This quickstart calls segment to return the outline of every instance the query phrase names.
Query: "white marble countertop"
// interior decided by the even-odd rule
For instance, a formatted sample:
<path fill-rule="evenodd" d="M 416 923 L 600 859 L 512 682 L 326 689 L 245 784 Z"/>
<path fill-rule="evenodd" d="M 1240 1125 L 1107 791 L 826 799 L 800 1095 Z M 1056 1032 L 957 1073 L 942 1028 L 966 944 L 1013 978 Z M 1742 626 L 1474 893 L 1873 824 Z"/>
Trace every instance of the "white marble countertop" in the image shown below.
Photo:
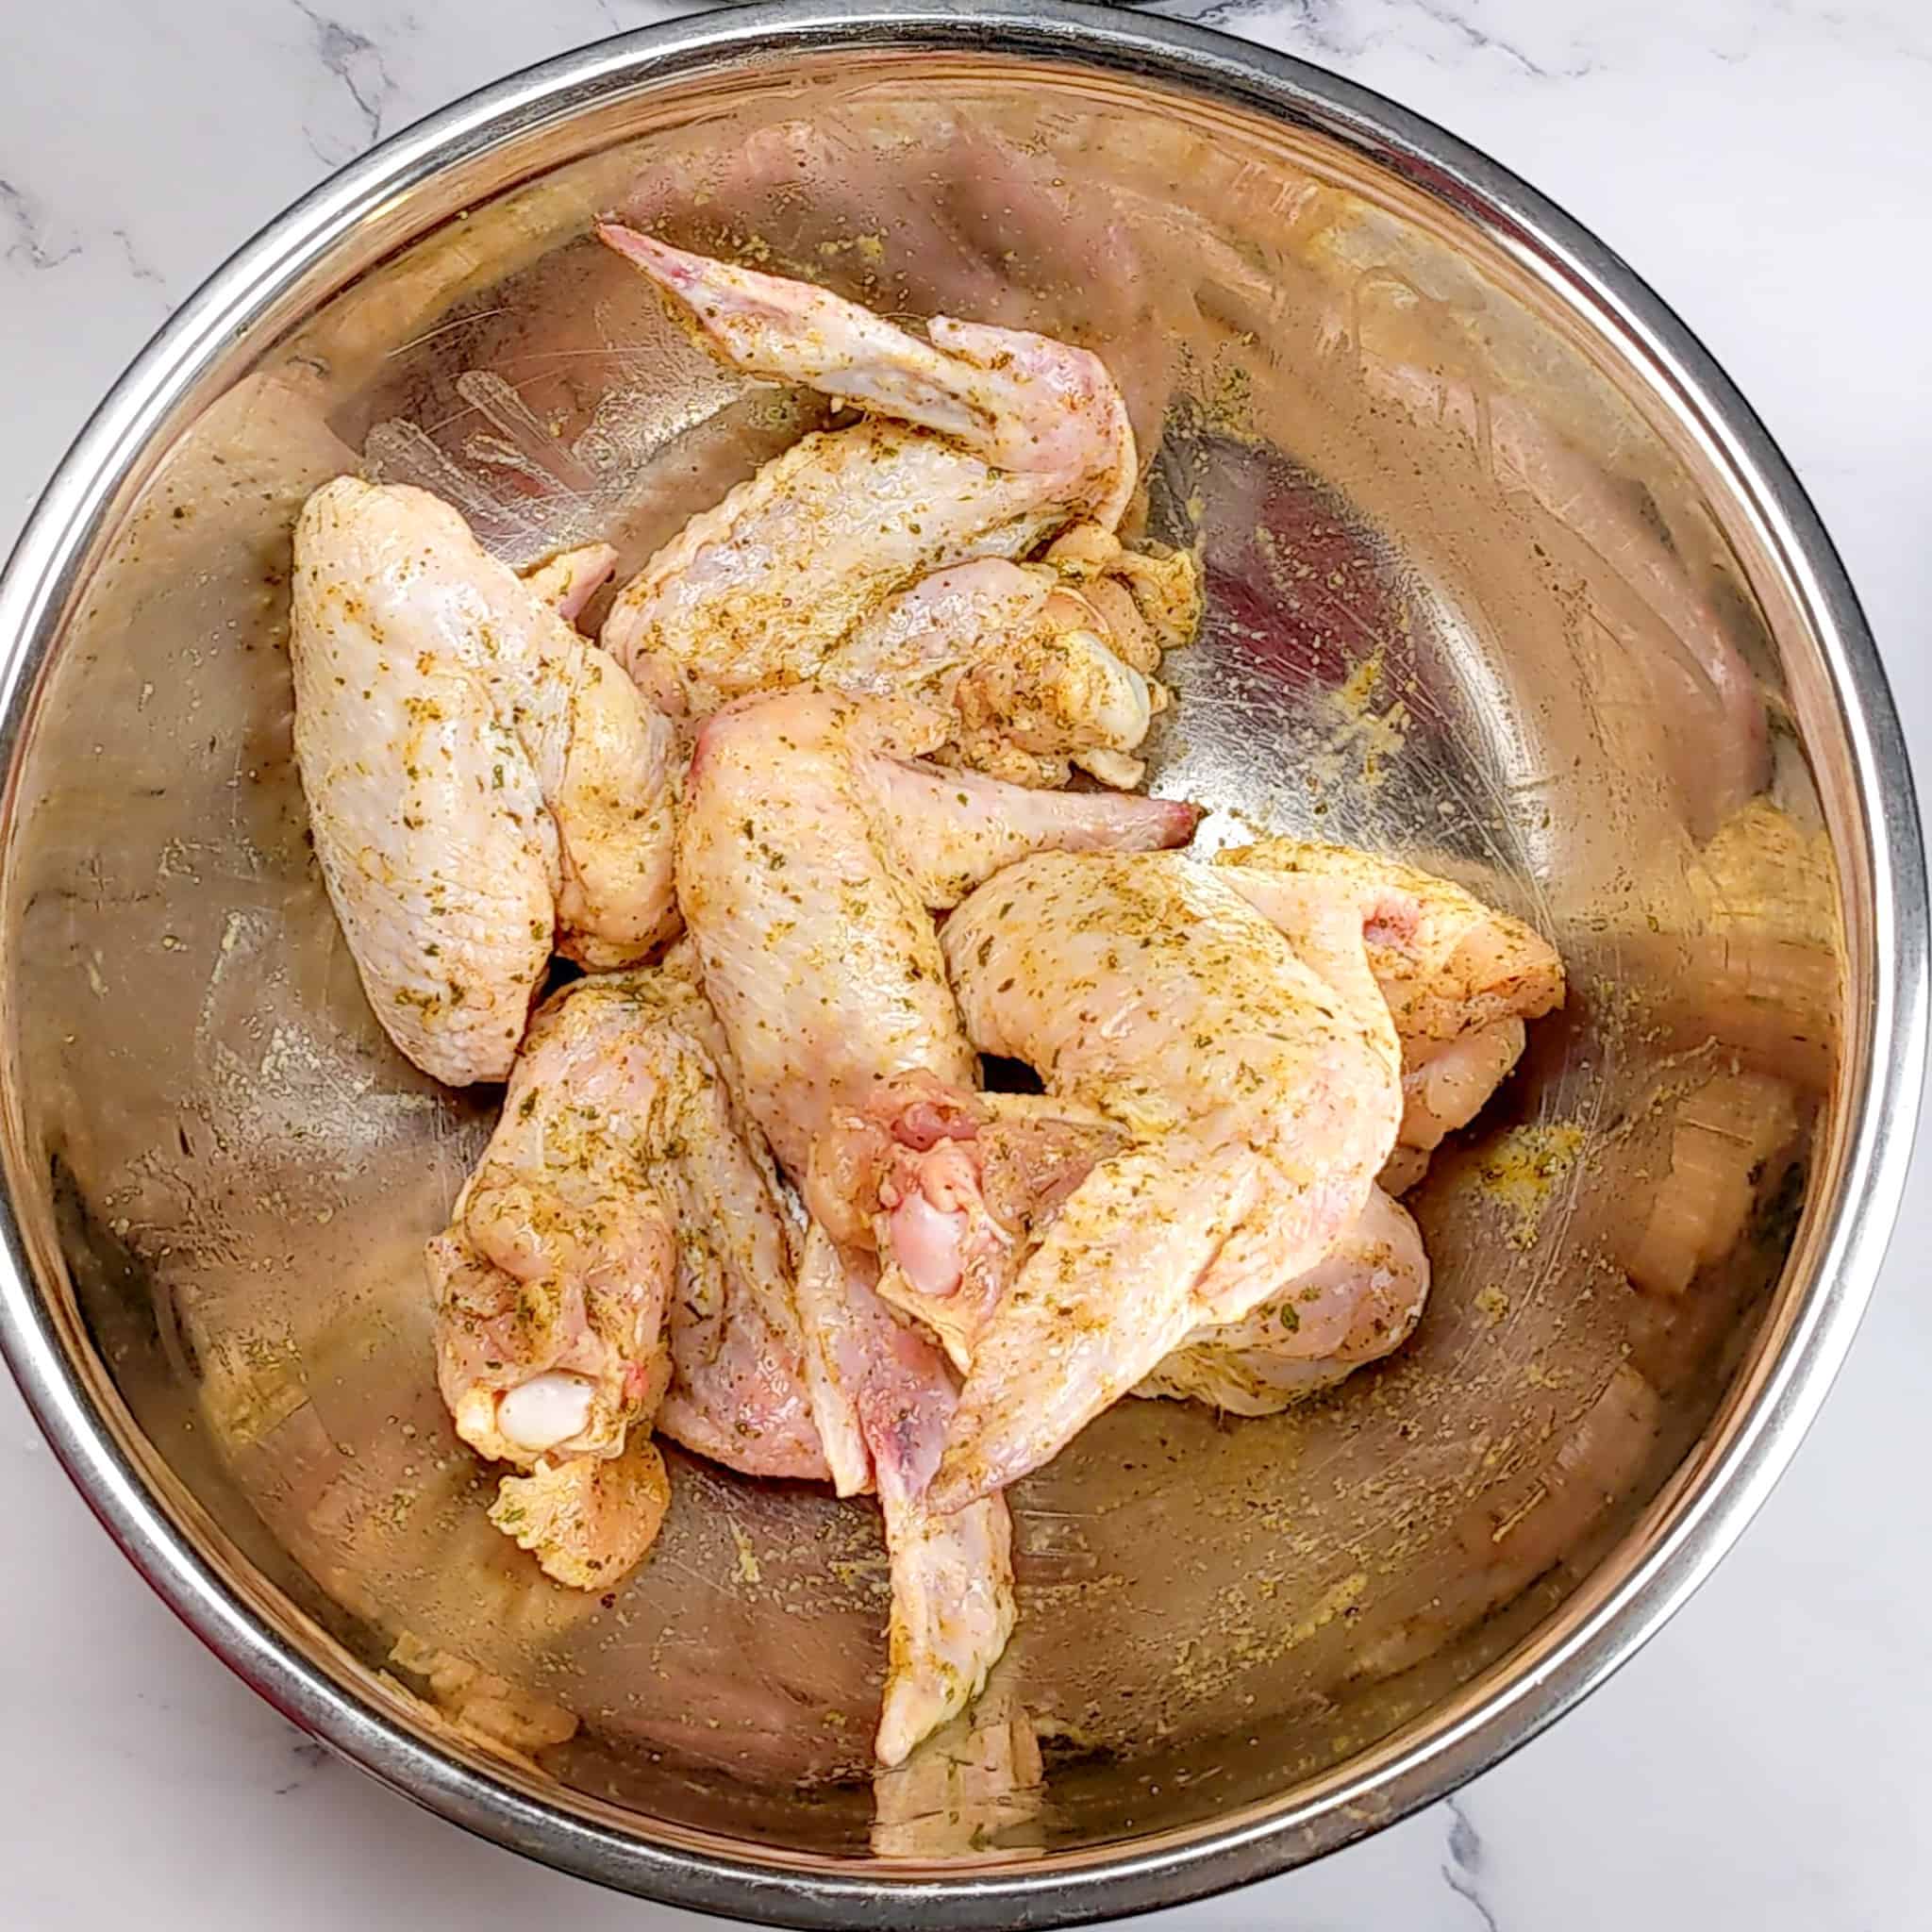
<path fill-rule="evenodd" d="M 1274 1926 L 1507 1932 L 1906 1927 L 1932 1913 L 1931 1493 L 1918 1466 L 1932 1365 L 1932 1313 L 1918 1262 L 1932 1233 L 1932 1155 L 1921 1149 L 1917 1190 L 1863 1335 L 1798 1464 L 1714 1581 L 1615 1681 L 1552 1732 L 1447 1804 L 1301 1874 L 1159 1918 L 1162 1932 Z M 1925 470 L 1932 448 L 1932 11 L 1912 0 L 1187 0 L 1171 7 L 1345 72 L 1449 125 L 1543 188 L 1636 264 L 1704 337 L 1779 437 L 1840 544 L 1879 636 L 1922 774 L 1932 774 L 1932 544 Z M 577 1932 L 701 1924 L 549 1874 L 413 1810 L 310 1744 L 209 1657 L 150 1595 L 91 1520 L 1 1376 L 0 1441 L 12 1554 L 0 1601 L 1 1920 L 24 1932 L 90 1932 L 123 1916 L 160 1932 L 567 1924 Z M 233 246 L 335 164 L 458 93 L 553 52 L 682 9 L 611 0 L 8 0 L 8 58 L 0 64 L 0 360 L 8 431 L 0 448 L 0 543 L 8 541 L 82 417 L 148 333 Z"/>

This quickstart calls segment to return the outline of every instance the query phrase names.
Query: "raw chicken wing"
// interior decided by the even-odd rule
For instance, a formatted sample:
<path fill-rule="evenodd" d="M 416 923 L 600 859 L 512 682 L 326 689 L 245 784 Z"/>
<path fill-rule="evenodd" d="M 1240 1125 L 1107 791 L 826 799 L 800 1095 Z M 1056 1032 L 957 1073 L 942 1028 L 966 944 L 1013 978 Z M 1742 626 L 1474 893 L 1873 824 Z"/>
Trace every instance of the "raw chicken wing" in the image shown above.
<path fill-rule="evenodd" d="M 668 1473 L 657 1445 L 637 1430 L 617 1456 L 608 1458 L 586 1455 L 539 1462 L 529 1474 L 504 1477 L 490 1520 L 523 1548 L 536 1555 L 541 1569 L 556 1581 L 585 1591 L 605 1590 L 637 1565 L 655 1541 L 672 1499 Z"/>
<path fill-rule="evenodd" d="M 1145 799 L 1034 792 L 909 762 L 944 738 L 944 718 L 909 702 L 860 704 L 823 692 L 793 691 L 724 710 L 703 727 L 693 758 L 679 847 L 679 897 L 707 987 L 734 1052 L 747 1106 L 815 1205 L 814 1143 L 840 1116 L 863 1110 L 881 1082 L 918 1074 L 941 1092 L 971 1094 L 977 1071 L 947 984 L 930 908 L 948 907 L 1013 858 L 1050 845 L 1144 848 L 1185 839 L 1197 817 L 1192 808 Z M 957 1396 L 939 1350 L 892 1317 L 877 1296 L 875 1258 L 814 1224 L 798 1283 L 815 1420 L 840 1491 L 876 1488 L 885 1516 L 895 1607 L 878 1755 L 892 1763 L 974 1695 L 1011 1626 L 1010 1529 L 996 1493 L 939 1520 L 924 1497 Z M 830 1200 L 828 1217 L 851 1232 L 847 1204 Z"/>
<path fill-rule="evenodd" d="M 1064 785 L 1075 765 L 1123 789 L 1138 784 L 1145 768 L 1132 755 L 1169 699 L 1152 675 L 1164 650 L 1186 641 L 1199 615 L 1192 559 L 1180 552 L 1160 560 L 1127 551 L 1097 525 L 1084 524 L 1035 565 L 987 557 L 934 573 L 867 618 L 819 667 L 814 682 L 855 695 L 914 694 L 958 713 L 952 731 L 960 761 L 1018 784 Z"/>
<path fill-rule="evenodd" d="M 432 1074 L 455 1085 L 507 1075 L 553 945 L 591 966 L 636 961 L 662 939 L 673 921 L 669 723 L 650 710 L 608 657 L 575 633 L 553 602 L 572 603 L 609 560 L 573 552 L 533 588 L 482 550 L 456 510 L 419 489 L 372 486 L 345 475 L 313 493 L 297 521 L 291 642 L 296 701 L 295 745 L 323 873 L 375 1011 L 402 1052 Z"/>
<path fill-rule="evenodd" d="M 1317 1266 L 1233 1322 L 1204 1324 L 1135 1389 L 1136 1395 L 1195 1399 L 1224 1411 L 1245 1415 L 1271 1414 L 1345 1378 L 1359 1365 L 1389 1354 L 1412 1332 L 1427 1298 L 1431 1274 L 1419 1231 L 1407 1212 L 1378 1187 L 1371 1191 L 1367 1208 Z M 1311 1357 L 1300 1343 L 1304 1320 L 1325 1323 L 1329 1308 L 1348 1309 L 1349 1328 L 1331 1354 Z"/>
<path fill-rule="evenodd" d="M 807 436 L 660 550 L 621 594 L 605 624 L 602 641 L 660 703 L 704 714 L 733 697 L 810 681 L 857 694 L 897 689 L 959 704 L 961 749 L 967 760 L 1033 783 L 1064 780 L 1068 759 L 1093 757 L 1103 776 L 1138 744 L 1161 699 L 1141 659 L 1147 641 L 1182 641 L 1198 615 L 1191 559 L 1130 557 L 1111 537 L 1135 484 L 1137 458 L 1124 405 L 1104 366 L 1090 353 L 1038 335 L 935 318 L 927 342 L 826 291 L 680 251 L 609 223 L 599 233 L 686 309 L 705 343 L 733 367 L 764 379 L 808 384 L 871 412 L 860 425 Z M 1083 517 L 1109 554 L 1079 575 L 1109 573 L 1108 596 L 1053 595 L 1071 570 L 1023 572 L 1008 563 Z M 958 572 L 969 558 L 1007 567 Z"/>
<path fill-rule="evenodd" d="M 1065 1098 L 1002 1093 L 908 1095 L 905 1083 L 887 1083 L 863 1114 L 837 1123 L 814 1148 L 815 1163 L 839 1169 L 832 1198 L 870 1206 L 874 1221 L 870 1242 L 891 1261 L 878 1281 L 881 1297 L 934 1333 L 959 1373 L 970 1373 L 978 1339 L 1025 1259 L 1045 1237 L 1058 1209 L 1099 1161 L 1128 1144 L 1124 1128 Z M 1199 1326 L 1132 1392 L 1192 1399 L 1240 1414 L 1272 1413 L 1337 1382 L 1402 1343 L 1420 1317 L 1429 1286 L 1429 1264 L 1412 1219 L 1378 1188 L 1362 1215 L 1315 1268 L 1236 1321 Z M 1350 1311 L 1348 1331 L 1330 1356 L 1310 1356 L 1299 1334 L 1304 1318 L 1332 1329 L 1326 1313 L 1337 1307 Z"/>
<path fill-rule="evenodd" d="M 815 1223 L 808 1234 L 798 1292 L 810 1346 L 808 1368 L 841 1494 L 875 1488 L 884 1518 L 891 1577 L 887 1674 L 874 1752 L 883 1764 L 898 1765 L 921 1740 L 958 1712 L 978 1691 L 1011 1634 L 1014 1621 L 1010 1521 L 1003 1498 L 994 1496 L 944 1518 L 928 1510 L 924 1498 L 957 1400 L 957 1391 L 934 1346 L 892 1316 L 876 1294 L 877 1261 L 862 1252 L 841 1248 Z"/>
<path fill-rule="evenodd" d="M 1067 1200 L 979 1335 L 933 1496 L 935 1507 L 955 1508 L 1035 1469 L 1204 1324 L 1235 1322 L 1316 1268 L 1364 1211 L 1401 1120 L 1400 1053 L 1386 1004 L 1368 970 L 1364 932 L 1401 946 L 1420 915 L 1402 892 L 1306 880 L 1290 943 L 1214 870 L 1174 854 L 1133 858 L 1040 857 L 1011 867 L 963 903 L 944 928 L 944 954 L 974 1044 L 1033 1065 L 1054 1096 L 1095 1108 L 1124 1131 L 1126 1146 L 1099 1162 Z M 1359 1310 L 1351 1297 L 1327 1293 L 1301 1308 L 1294 1342 L 1307 1357 L 1328 1357 L 1350 1345 Z"/>
<path fill-rule="evenodd" d="M 809 1170 L 812 1140 L 839 1110 L 862 1109 L 879 1080 L 923 1070 L 951 1091 L 976 1089 L 976 1060 L 961 1028 L 932 918 L 1017 858 L 1046 850 L 1147 851 L 1186 841 L 1200 815 L 1193 806 L 1141 797 L 1029 791 L 916 761 L 945 740 L 943 716 L 912 702 L 853 702 L 829 693 L 797 691 L 741 705 L 714 716 L 698 735 L 678 844 L 678 896 L 710 996 L 742 1074 L 744 1100 L 786 1169 L 802 1181 Z"/>
<path fill-rule="evenodd" d="M 821 1476 L 827 1473 L 807 1408 L 802 1345 L 790 1295 L 793 1256 L 774 1177 L 727 1089 L 715 1021 L 690 979 L 664 969 L 578 981 L 540 1012 L 508 1090 L 503 1119 L 446 1231 L 428 1245 L 429 1273 L 437 1294 L 440 1382 L 459 1433 L 484 1457 L 533 1468 L 543 1480 L 509 1491 L 521 1523 L 568 1521 L 614 1521 L 610 1497 L 591 1491 L 594 1469 L 558 1477 L 574 1462 L 615 1458 L 659 1410 L 665 1432 L 719 1459 L 758 1474 Z M 609 1485 L 640 1480 L 612 1472 Z"/>

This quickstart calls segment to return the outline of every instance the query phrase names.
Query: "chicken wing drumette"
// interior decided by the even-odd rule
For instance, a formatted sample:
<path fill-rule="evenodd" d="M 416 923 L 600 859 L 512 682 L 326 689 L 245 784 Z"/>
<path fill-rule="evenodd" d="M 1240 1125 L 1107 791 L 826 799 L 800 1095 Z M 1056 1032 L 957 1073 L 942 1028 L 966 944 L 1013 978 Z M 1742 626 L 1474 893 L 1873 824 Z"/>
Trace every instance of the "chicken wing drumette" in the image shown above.
<path fill-rule="evenodd" d="M 602 1587 L 644 1554 L 669 1496 L 660 1462 L 647 1441 L 651 1424 L 700 1453 L 753 1474 L 820 1478 L 828 1474 L 806 1397 L 802 1343 L 792 1299 L 797 1247 L 762 1141 L 733 1097 L 724 1039 L 693 980 L 673 969 L 653 969 L 578 981 L 544 1006 L 512 1074 L 498 1130 L 427 1257 L 437 1300 L 440 1382 L 459 1433 L 482 1455 L 533 1472 L 507 1481 L 497 1521 L 540 1552 L 552 1574 L 581 1587 Z"/>

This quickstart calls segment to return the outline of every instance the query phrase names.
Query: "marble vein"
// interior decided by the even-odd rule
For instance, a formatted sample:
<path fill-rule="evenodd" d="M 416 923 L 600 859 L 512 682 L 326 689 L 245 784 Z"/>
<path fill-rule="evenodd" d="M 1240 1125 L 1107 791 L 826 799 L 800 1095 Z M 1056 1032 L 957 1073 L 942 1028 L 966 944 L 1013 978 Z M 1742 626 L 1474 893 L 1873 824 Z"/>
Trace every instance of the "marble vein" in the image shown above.
<path fill-rule="evenodd" d="M 362 121 L 365 142 L 371 144 L 381 138 L 385 115 L 398 92 L 382 49 L 370 36 L 309 6 L 307 0 L 291 0 L 297 12 L 308 24 L 313 49 L 325 68 L 342 87 Z M 319 157 L 333 164 L 333 158 L 317 148 Z"/>
<path fill-rule="evenodd" d="M 141 253 L 130 231 L 125 226 L 117 226 L 109 231 L 118 246 L 131 277 L 137 282 L 158 291 L 165 303 L 169 298 L 168 284 L 163 275 Z"/>
<path fill-rule="evenodd" d="M 1288 39 L 1291 52 L 1312 51 L 1337 62 L 1350 63 L 1394 42 L 1416 49 L 1424 58 L 1463 54 L 1492 57 L 1528 79 L 1574 79 L 1591 72 L 1594 63 L 1588 57 L 1556 63 L 1533 54 L 1520 37 L 1484 25 L 1482 1 L 1457 6 L 1447 0 L 1174 0 L 1158 10 L 1200 24 L 1237 28 L 1263 40 Z M 1419 20 L 1437 30 L 1434 46 L 1415 34 Z"/>
<path fill-rule="evenodd" d="M 54 269 L 79 253 L 81 245 L 77 241 L 58 248 L 48 238 L 44 219 L 36 202 L 10 179 L 0 178 L 0 218 L 13 234 L 4 252 L 7 260 L 19 261 L 33 272 Z"/>
<path fill-rule="evenodd" d="M 316 1774 L 325 1770 L 330 1762 L 330 1756 L 325 1746 L 314 1740 L 303 1738 L 291 1746 L 290 1757 L 295 1768 L 286 1779 L 274 1787 L 274 1795 L 288 1796 L 305 1788 Z"/>
<path fill-rule="evenodd" d="M 1487 1932 L 1499 1932 L 1498 1920 L 1482 1893 L 1482 1870 L 1485 1855 L 1483 1840 L 1470 1818 L 1463 1798 L 1452 1797 L 1443 1802 L 1450 1822 L 1446 1846 L 1448 1857 L 1441 1869 L 1442 1876 L 1449 1889 L 1469 1905 L 1481 1921 Z"/>
<path fill-rule="evenodd" d="M 1533 77 L 1546 79 L 1552 77 L 1552 72 L 1509 41 L 1485 31 L 1463 12 L 1438 0 L 1412 0 L 1417 11 L 1448 31 L 1463 44 L 1474 51 L 1493 52 Z M 1573 76 L 1588 70 L 1580 68 L 1570 71 Z"/>
<path fill-rule="evenodd" d="M 1285 7 L 1277 0 L 1181 0 L 1176 4 L 1152 9 L 1203 25 L 1233 28 L 1266 19 L 1271 35 L 1285 28 L 1293 39 L 1336 58 L 1346 58 L 1359 47 L 1338 30 L 1345 9 L 1334 0 L 1291 0 Z"/>

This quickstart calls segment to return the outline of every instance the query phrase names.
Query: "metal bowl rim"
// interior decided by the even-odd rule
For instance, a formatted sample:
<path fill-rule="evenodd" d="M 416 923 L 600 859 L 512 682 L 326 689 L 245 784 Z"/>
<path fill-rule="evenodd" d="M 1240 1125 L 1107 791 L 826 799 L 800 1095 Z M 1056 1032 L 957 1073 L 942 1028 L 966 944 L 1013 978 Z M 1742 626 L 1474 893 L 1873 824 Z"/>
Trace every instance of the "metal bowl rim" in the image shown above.
<path fill-rule="evenodd" d="M 58 1457 L 105 1527 L 164 1600 L 222 1659 L 287 1715 L 380 1780 L 455 1823 L 575 1874 L 689 1908 L 806 1926 L 1067 1924 L 1180 1904 L 1305 1862 L 1443 1796 L 1524 1742 L 1607 1677 L 1676 1610 L 1739 1537 L 1790 1459 L 1834 1377 L 1868 1301 L 1901 1197 L 1924 1069 L 1927 884 L 1906 746 L 1874 643 L 1842 566 L 1805 492 L 1765 428 L 1696 338 L 1621 258 L 1498 163 L 1424 119 L 1324 70 L 1188 24 L 1049 0 L 961 11 L 947 0 L 840 6 L 836 0 L 780 0 L 664 24 L 580 48 L 473 93 L 395 135 L 310 192 L 222 265 L 138 356 L 74 443 L 37 505 L 0 579 L 0 732 L 10 833 L 20 753 L 52 630 L 117 498 L 173 406 L 246 326 L 388 197 L 599 100 L 758 56 L 892 48 L 1058 59 L 1184 89 L 1332 135 L 1454 207 L 1570 283 L 1592 323 L 1662 375 L 1724 454 L 1733 483 L 1771 531 L 1808 608 L 1852 758 L 1872 881 L 1875 996 L 1863 1015 L 1867 1084 L 1844 1144 L 1839 1196 L 1818 1213 L 1817 1272 L 1757 1390 L 1652 1543 L 1557 1641 L 1492 1666 L 1490 1693 L 1453 1726 L 1418 1719 L 1408 1747 L 1302 1804 L 1029 1873 L 801 1869 L 677 1850 L 601 1827 L 416 1739 L 286 1644 L 202 1554 L 142 1475 L 77 1374 L 38 1295 L 9 1183 L 0 1209 L 0 1347 Z"/>

